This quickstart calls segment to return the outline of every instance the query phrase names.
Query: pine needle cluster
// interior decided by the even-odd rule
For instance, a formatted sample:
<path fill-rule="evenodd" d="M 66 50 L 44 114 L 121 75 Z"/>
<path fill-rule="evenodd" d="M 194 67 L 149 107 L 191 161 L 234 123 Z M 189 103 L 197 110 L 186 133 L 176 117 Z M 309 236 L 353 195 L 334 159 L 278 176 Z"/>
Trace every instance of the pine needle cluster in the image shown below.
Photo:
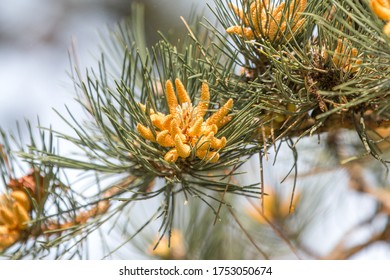
<path fill-rule="evenodd" d="M 146 46 L 142 6 L 135 5 L 130 19 L 119 24 L 106 42 L 97 69 L 82 70 L 76 67 L 72 71 L 79 102 L 87 116 L 82 120 L 68 109 L 68 115 L 60 115 L 73 130 L 73 135 L 41 128 L 40 148 L 32 136 L 28 151 L 20 145 L 18 155 L 29 164 L 32 171 L 18 176 L 13 173 L 11 145 L 4 132 L 1 144 L 1 168 L 5 190 L 0 199 L 0 251 L 19 252 L 18 259 L 26 256 L 43 257 L 57 247 L 56 258 L 84 257 L 82 253 L 83 239 L 107 222 L 120 221 L 127 223 L 132 218 L 123 214 L 142 201 L 160 199 L 154 214 L 142 220 L 142 224 L 122 245 L 128 242 L 156 220 L 160 222 L 156 244 L 178 240 L 174 225 L 177 205 L 200 200 L 217 219 L 222 218 L 221 207 L 232 210 L 228 198 L 236 197 L 257 198 L 264 196 L 262 181 L 252 185 L 241 185 L 234 180 L 240 167 L 252 156 L 267 157 L 269 148 L 281 141 L 288 142 L 294 154 L 296 143 L 304 137 L 342 129 L 356 131 L 367 153 L 383 163 L 387 162 L 378 146 L 387 137 L 372 137 L 378 130 L 389 128 L 390 58 L 390 40 L 388 29 L 388 1 L 334 0 L 296 0 L 274 1 L 227 0 L 215 2 L 215 7 L 211 8 L 219 22 L 217 26 L 199 18 L 183 22 L 188 31 L 188 37 L 173 42 L 161 34 L 161 40 L 152 47 Z M 81 195 L 68 183 L 63 183 L 63 173 L 70 169 L 91 175 L 98 191 L 90 197 Z M 65 155 L 57 152 L 53 137 L 73 144 L 79 155 Z M 4 231 L 11 239 L 4 239 Z M 180 248 L 177 255 L 184 256 Z"/>

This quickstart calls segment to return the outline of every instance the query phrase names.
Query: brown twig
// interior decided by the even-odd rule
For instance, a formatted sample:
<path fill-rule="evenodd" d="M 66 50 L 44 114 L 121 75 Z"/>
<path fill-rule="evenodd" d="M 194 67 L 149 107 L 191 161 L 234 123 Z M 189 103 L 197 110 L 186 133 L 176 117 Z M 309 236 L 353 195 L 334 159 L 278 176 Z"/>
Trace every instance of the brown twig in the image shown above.
<path fill-rule="evenodd" d="M 123 192 L 125 186 L 134 181 L 135 179 L 134 177 L 130 177 L 125 180 L 119 184 L 113 186 L 106 190 L 103 194 L 101 199 L 95 203 L 95 204 L 91 209 L 84 211 L 79 212 L 77 216 L 73 219 L 62 223 L 58 223 L 57 221 L 51 221 L 45 222 L 41 229 L 40 234 L 44 233 L 46 235 L 57 234 L 70 229 L 76 226 L 80 225 L 85 224 L 92 218 L 105 214 L 109 209 L 111 205 L 110 199 L 119 194 Z"/>
<path fill-rule="evenodd" d="M 266 222 L 272 229 L 286 244 L 290 249 L 293 254 L 298 258 L 296 259 L 301 259 L 295 247 L 291 242 L 287 236 L 273 223 L 272 223 L 270 219 L 267 218 L 263 211 L 258 207 L 249 199 L 247 200 L 251 203 L 252 207 L 254 207 L 258 213 Z"/>
<path fill-rule="evenodd" d="M 269 260 L 269 258 L 267 254 L 257 245 L 255 241 L 252 237 L 240 222 L 233 210 L 229 207 L 228 208 L 228 209 L 230 213 L 245 235 L 248 239 L 255 247 L 260 254 L 267 260 Z"/>
<path fill-rule="evenodd" d="M 47 222 L 42 230 L 45 234 L 54 233 L 58 233 L 58 231 L 62 231 L 67 230 L 75 226 L 87 223 L 88 220 L 104 214 L 107 212 L 111 205 L 109 199 L 116 194 L 121 190 L 117 187 L 112 187 L 106 191 L 103 195 L 103 199 L 96 203 L 96 205 L 89 210 L 82 211 L 72 220 L 63 223 L 59 223 L 52 221 Z"/>
<path fill-rule="evenodd" d="M 369 239 L 362 243 L 351 247 L 346 247 L 345 242 L 346 240 L 346 236 L 337 244 L 329 254 L 324 257 L 321 258 L 323 259 L 334 260 L 343 260 L 348 259 L 353 256 L 375 243 L 381 241 L 388 241 L 390 237 L 390 229 L 387 225 L 383 231 L 382 231 L 371 236 Z"/>
<path fill-rule="evenodd" d="M 276 141 L 284 137 L 300 137 L 305 136 L 308 132 L 313 133 L 312 129 L 318 121 L 315 116 L 301 115 L 292 124 L 288 125 L 283 125 L 282 128 L 286 126 L 286 129 L 280 129 L 277 131 L 275 131 L 275 141 Z M 338 114 L 333 114 L 323 120 L 323 124 L 315 129 L 315 133 L 325 133 L 330 131 L 343 129 L 352 130 L 356 129 L 354 117 L 349 110 L 345 112 L 341 112 Z M 367 110 L 363 115 L 364 123 L 368 131 L 381 131 L 390 129 L 390 119 L 385 119 L 378 115 L 372 110 Z"/>

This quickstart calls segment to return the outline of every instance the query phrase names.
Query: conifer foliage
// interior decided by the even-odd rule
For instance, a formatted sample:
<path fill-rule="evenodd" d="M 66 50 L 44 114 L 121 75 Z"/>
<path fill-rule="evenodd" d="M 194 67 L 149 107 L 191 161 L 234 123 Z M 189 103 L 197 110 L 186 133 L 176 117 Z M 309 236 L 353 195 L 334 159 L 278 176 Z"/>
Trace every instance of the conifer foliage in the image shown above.
<path fill-rule="evenodd" d="M 385 153 L 390 122 L 390 0 L 326 0 L 223 0 L 209 6 L 219 23 L 215 25 L 197 16 L 192 20 L 181 19 L 189 34 L 176 43 L 161 33 L 161 40 L 152 47 L 146 46 L 142 4 L 134 5 L 132 16 L 113 29 L 105 44 L 97 69 L 72 69 L 78 100 L 86 115 L 82 120 L 68 109 L 68 115 L 60 115 L 74 133 L 68 134 L 48 128 L 26 126 L 31 136 L 29 142 L 19 141 L 20 137 L 1 131 L 0 146 L 0 163 L 3 185 L 0 201 L 0 254 L 6 258 L 89 258 L 84 243 L 93 232 L 119 229 L 123 242 L 105 250 L 105 258 L 126 247 L 144 249 L 143 241 L 151 239 L 143 253 L 162 258 L 263 258 L 278 257 L 271 254 L 272 238 L 278 238 L 296 257 L 305 251 L 300 247 L 300 235 L 312 218 L 299 209 L 305 193 L 296 193 L 298 154 L 306 152 L 296 149 L 304 138 L 327 139 L 328 150 L 333 152 L 338 164 L 348 162 L 347 170 L 354 189 L 374 196 L 384 208 L 388 202 L 352 171 L 362 167 L 358 160 L 372 158 L 386 167 L 388 163 Z M 295 177 L 289 199 L 280 199 L 276 191 L 265 185 L 263 170 L 264 161 L 274 152 L 277 161 L 281 145 L 288 145 L 294 158 Z M 245 184 L 238 179 L 249 175 L 241 167 L 253 157 L 259 158 L 260 178 L 256 183 Z M 345 132 L 354 136 L 347 146 L 359 147 L 347 156 L 337 138 Z M 243 200 L 256 201 L 250 213 L 238 210 Z M 75 150 L 71 153 L 61 153 L 62 142 L 72 143 Z M 77 183 L 67 176 L 70 171 L 85 174 Z M 230 249 L 222 248 L 228 237 L 236 240 Z M 349 250 L 334 253 L 333 258 L 347 258 Z M 378 240 L 386 240 L 389 235 L 387 225 Z M 102 234 L 103 244 L 110 244 L 110 235 Z M 152 227 L 152 237 L 139 240 Z M 270 237 L 269 245 L 259 235 Z M 19 167 L 21 162 L 27 163 L 27 169 Z"/>

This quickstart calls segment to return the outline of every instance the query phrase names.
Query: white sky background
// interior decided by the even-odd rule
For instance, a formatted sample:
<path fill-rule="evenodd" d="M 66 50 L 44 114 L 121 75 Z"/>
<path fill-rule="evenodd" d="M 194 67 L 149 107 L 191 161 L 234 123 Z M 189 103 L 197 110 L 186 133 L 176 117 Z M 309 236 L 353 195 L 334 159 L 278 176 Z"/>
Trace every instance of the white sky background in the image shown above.
<path fill-rule="evenodd" d="M 12 127 L 16 120 L 23 121 L 24 117 L 35 121 L 37 114 L 44 125 L 63 126 L 51 107 L 62 108 L 64 104 L 71 104 L 74 97 L 72 83 L 66 73 L 70 68 L 67 52 L 71 45 L 72 37 L 77 41 L 77 49 L 78 55 L 86 65 L 90 64 L 92 56 L 87 52 L 96 50 L 97 35 L 96 31 L 108 22 L 113 22 L 112 16 L 99 9 L 87 8 L 85 1 L 63 1 L 25 0 L 16 1 L 8 0 L 2 0 L 0 6 L 0 123 L 3 128 Z"/>
<path fill-rule="evenodd" d="M 12 127 L 16 120 L 21 120 L 25 117 L 33 120 L 38 113 L 43 124 L 61 125 L 56 123 L 58 119 L 53 111 L 52 107 L 59 109 L 65 104 L 71 105 L 74 97 L 74 92 L 72 83 L 66 72 L 70 70 L 70 66 L 67 52 L 71 46 L 73 37 L 76 43 L 78 57 L 82 66 L 88 67 L 95 64 L 94 54 L 98 58 L 99 32 L 116 23 L 119 19 L 115 12 L 103 8 L 101 3 L 118 2 L 120 1 L 64 0 L 60 1 L 42 0 L 1 0 L 0 5 L 0 123 L 2 128 Z M 153 1 L 157 11 L 164 13 L 170 18 L 177 17 L 177 23 L 181 24 L 179 17 L 181 11 L 187 14 L 192 2 L 198 4 L 202 1 L 191 0 L 193 1 Z M 169 13 L 175 13 L 169 17 Z"/>
<path fill-rule="evenodd" d="M 24 117 L 35 122 L 37 114 L 44 126 L 51 125 L 61 131 L 69 130 L 51 108 L 55 107 L 64 113 L 64 104 L 69 105 L 75 114 L 80 107 L 72 100 L 75 96 L 72 83 L 66 72 L 70 70 L 68 51 L 74 39 L 76 43 L 77 55 L 80 59 L 80 65 L 88 67 L 96 63 L 94 56 L 98 56 L 98 48 L 99 40 L 98 31 L 103 30 L 109 25 L 113 25 L 118 19 L 116 14 L 95 4 L 105 1 L 79 0 L 65 0 L 61 1 L 43 0 L 0 0 L 0 126 L 4 129 L 12 129 L 17 120 L 23 122 Z M 308 238 L 308 243 L 318 244 L 319 253 L 325 253 L 340 237 L 344 230 L 361 218 L 358 212 L 362 207 L 360 198 L 350 195 L 342 203 L 344 216 L 351 220 L 342 222 L 338 219 L 329 219 L 316 228 Z M 200 5 L 201 1 L 194 0 L 190 1 L 156 1 L 158 10 L 168 17 L 177 17 L 177 24 L 181 24 L 178 16 L 189 12 L 190 2 Z M 359 254 L 356 258 L 364 258 L 379 259 L 390 258 L 390 252 L 386 251 L 380 245 Z M 272 173 L 267 175 L 267 179 L 277 181 L 284 174 L 281 170 L 281 176 Z M 347 197 L 348 191 L 341 187 L 338 194 Z M 248 169 L 257 164 L 257 160 L 253 158 Z M 168 14 L 173 8 L 178 10 L 172 15 Z M 370 202 L 366 201 L 366 206 L 370 208 Z M 255 167 L 253 174 L 258 174 Z M 61 147 L 62 151 L 67 148 Z"/>

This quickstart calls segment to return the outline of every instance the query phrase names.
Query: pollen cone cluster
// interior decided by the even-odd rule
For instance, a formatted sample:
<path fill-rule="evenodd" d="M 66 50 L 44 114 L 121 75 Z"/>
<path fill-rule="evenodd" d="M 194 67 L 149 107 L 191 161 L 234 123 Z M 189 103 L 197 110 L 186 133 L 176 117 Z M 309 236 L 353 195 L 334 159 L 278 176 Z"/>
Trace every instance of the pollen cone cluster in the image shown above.
<path fill-rule="evenodd" d="M 262 224 L 267 224 L 267 220 L 271 222 L 283 221 L 283 220 L 288 218 L 295 210 L 295 206 L 299 204 L 300 197 L 299 193 L 294 196 L 292 203 L 292 207 L 290 207 L 290 202 L 291 204 L 290 198 L 287 199 L 282 197 L 272 188 L 266 191 L 268 195 L 264 195 L 263 202 L 264 208 L 264 212 L 261 211 L 260 205 L 254 208 L 252 206 L 247 209 L 247 212 L 250 218 Z"/>
<path fill-rule="evenodd" d="M 0 195 L 0 252 L 9 247 L 19 240 L 21 236 L 21 232 L 27 228 L 30 217 L 29 213 L 31 209 L 31 204 L 28 196 L 25 191 L 16 190 L 18 191 L 13 191 L 9 194 L 4 194 Z"/>
<path fill-rule="evenodd" d="M 364 62 L 360 59 L 357 59 L 358 54 L 358 50 L 355 48 L 349 48 L 347 45 L 348 42 L 346 40 L 338 39 L 337 46 L 332 57 L 332 60 L 335 66 L 342 71 L 346 73 L 348 72 L 350 73 L 354 73 L 358 71 L 360 66 L 358 66 Z M 328 55 L 326 51 L 325 51 L 323 57 L 324 55 L 325 60 L 327 59 Z"/>
<path fill-rule="evenodd" d="M 163 147 L 171 148 L 165 155 L 164 159 L 170 163 L 176 162 L 179 157 L 186 158 L 192 154 L 200 159 L 212 162 L 217 162 L 219 158 L 219 154 L 218 150 L 226 146 L 226 137 L 219 138 L 215 137 L 217 130 L 230 121 L 232 117 L 227 115 L 233 106 L 233 100 L 229 99 L 221 108 L 204 121 L 204 117 L 208 109 L 210 97 L 208 84 L 204 83 L 202 85 L 201 96 L 198 105 L 194 107 L 184 86 L 178 78 L 175 82 L 177 97 L 174 90 L 173 84 L 169 79 L 166 83 L 166 98 L 170 114 L 166 115 L 152 110 L 148 112 L 156 134 L 152 133 L 152 129 L 139 123 L 137 125 L 137 130 L 144 139 L 157 143 Z M 147 111 L 145 105 L 140 104 L 143 111 Z"/>
<path fill-rule="evenodd" d="M 285 2 L 283 2 L 275 7 L 271 5 L 269 0 L 254 0 L 250 6 L 248 11 L 244 11 L 240 9 L 232 4 L 229 4 L 231 8 L 241 21 L 241 25 L 229 27 L 226 31 L 231 34 L 242 36 L 246 39 L 251 40 L 255 39 L 256 37 L 270 40 L 271 41 L 277 41 L 281 39 L 289 40 L 295 32 L 299 30 L 306 20 L 300 17 L 305 8 L 307 0 L 293 0 L 288 7 Z"/>
<path fill-rule="evenodd" d="M 173 229 L 170 238 L 170 243 L 167 237 L 163 237 L 156 248 L 154 248 L 154 244 L 149 249 L 149 254 L 158 257 L 162 259 L 174 259 L 178 260 L 180 259 L 184 259 L 186 254 L 184 238 L 182 232 L 177 229 Z M 155 242 L 159 240 L 157 238 Z"/>
<path fill-rule="evenodd" d="M 390 36 L 390 0 L 371 0 L 370 2 L 370 6 L 373 12 L 381 19 L 387 21 L 387 23 L 384 27 L 384 33 L 385 33 Z"/>

